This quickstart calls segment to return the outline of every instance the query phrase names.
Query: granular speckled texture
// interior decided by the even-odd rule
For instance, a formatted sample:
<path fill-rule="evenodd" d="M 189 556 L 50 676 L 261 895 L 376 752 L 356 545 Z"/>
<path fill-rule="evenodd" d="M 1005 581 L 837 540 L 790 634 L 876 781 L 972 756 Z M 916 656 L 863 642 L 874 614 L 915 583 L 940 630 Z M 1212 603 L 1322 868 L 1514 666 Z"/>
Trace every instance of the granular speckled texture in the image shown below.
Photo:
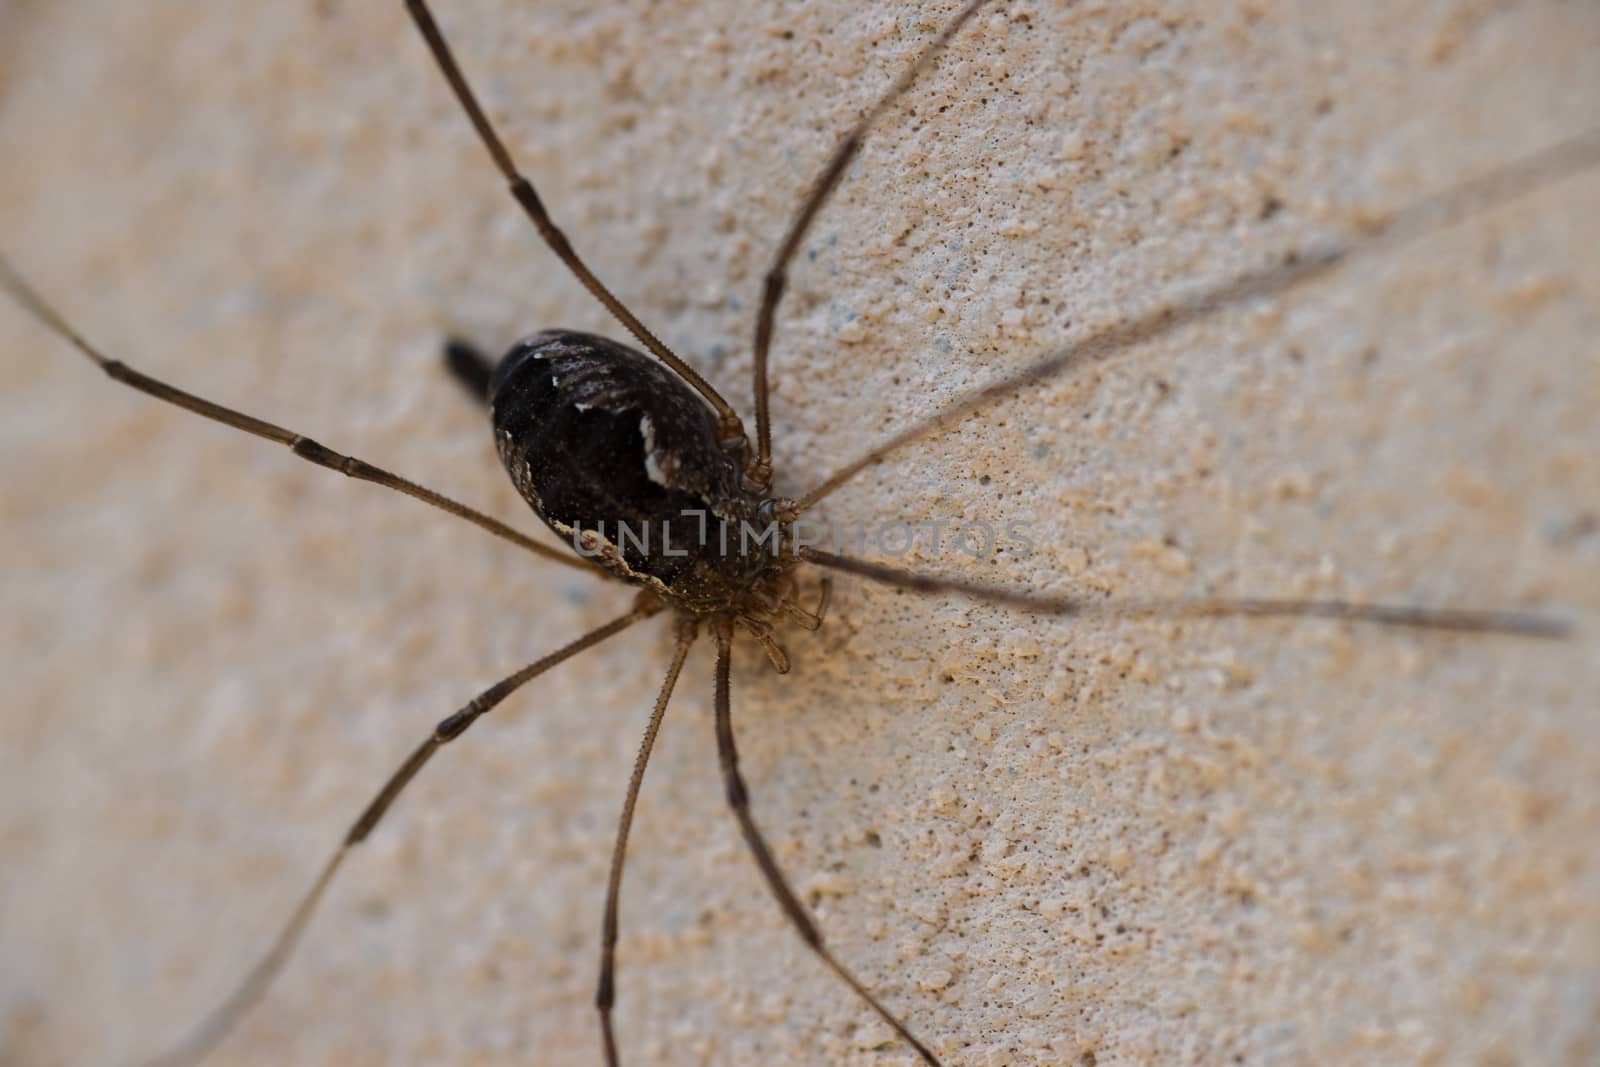
<path fill-rule="evenodd" d="M 1589 174 L 1285 299 L 1232 312 L 1003 407 L 829 500 L 834 518 L 1025 520 L 1039 546 L 986 561 L 923 552 L 921 565 L 1003 581 L 1138 594 L 1298 594 L 1560 609 L 1583 626 L 1568 644 L 1412 635 L 1332 625 L 1067 623 L 843 582 L 829 626 L 788 640 L 797 670 L 778 680 L 748 648 L 735 665 L 736 712 L 757 814 L 839 952 L 953 1065 L 1303 1064 L 1578 1065 L 1600 1057 L 1600 174 Z M 254 959 L 329 847 L 403 753 L 479 686 L 615 613 L 627 599 L 427 510 L 115 387 L 8 305 L 0 304 L 4 711 L 0 731 L 0 1063 L 127 1065 L 177 1037 Z M 897 425 L 1082 333 L 1574 134 L 1600 120 L 1600 7 L 1588 2 L 1018 3 L 986 14 L 872 139 L 809 243 L 782 316 L 775 371 L 780 478 L 798 489 Z M 519 217 L 396 3 L 12 0 L 0 50 L 0 242 L 89 334 L 138 367 L 303 431 L 533 528 L 497 465 L 485 423 L 438 369 L 439 338 L 456 329 L 497 348 L 542 325 L 613 330 Z M 604 866 L 624 780 L 671 638 L 657 622 L 557 670 L 442 755 L 350 865 L 279 984 L 214 1061 L 220 1064 L 599 1064 L 592 1000 Z M 439 17 L 518 155 L 601 275 L 745 409 L 753 303 L 765 257 L 835 136 L 950 12 L 952 4 L 439 1 Z M 709 654 L 687 671 L 645 788 L 623 902 L 619 1022 L 628 1064 L 909 1064 L 912 1057 L 808 956 L 766 894 L 723 807 L 711 735 Z"/>

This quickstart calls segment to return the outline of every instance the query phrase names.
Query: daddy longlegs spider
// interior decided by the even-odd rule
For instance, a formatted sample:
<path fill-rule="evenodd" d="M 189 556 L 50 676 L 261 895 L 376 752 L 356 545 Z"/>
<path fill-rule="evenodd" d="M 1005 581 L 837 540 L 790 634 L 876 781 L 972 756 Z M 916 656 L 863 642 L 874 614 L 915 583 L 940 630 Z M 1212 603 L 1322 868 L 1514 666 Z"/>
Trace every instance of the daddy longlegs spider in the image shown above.
<path fill-rule="evenodd" d="M 1594 163 L 1595 141 L 1589 138 L 1566 142 L 1548 154 L 1535 155 L 1487 177 L 1486 182 L 1467 182 L 1445 194 L 1396 214 L 1388 229 L 1377 225 L 1372 232 L 1354 237 L 1340 249 L 1368 256 L 1398 249 L 1413 238 L 1434 234 L 1451 222 L 1481 214 L 1515 196 Z M 1230 306 L 1256 298 L 1280 298 L 1300 283 L 1330 274 L 1333 258 L 1319 259 L 1317 250 L 1311 250 L 1294 264 L 1270 264 L 1247 285 L 1230 287 L 1219 304 Z M 1520 630 L 1538 635 L 1557 635 L 1561 623 L 1554 617 L 1491 613 L 1460 616 L 1433 613 L 1400 617 L 1397 621 L 1428 625 L 1459 624 L 1493 630 Z M 1178 330 L 1182 325 L 1164 314 L 1157 318 L 1134 317 L 1111 332 L 1119 345 L 1167 330 Z M 28 284 L 12 276 L 8 288 L 50 321 L 50 310 L 29 296 Z M 1171 606 L 1165 611 L 1186 611 L 1195 607 L 1195 600 L 1187 606 Z M 1291 605 L 1293 613 L 1310 613 L 1311 608 Z M 1203 301 L 1197 308 L 1210 315 L 1211 307 Z"/>

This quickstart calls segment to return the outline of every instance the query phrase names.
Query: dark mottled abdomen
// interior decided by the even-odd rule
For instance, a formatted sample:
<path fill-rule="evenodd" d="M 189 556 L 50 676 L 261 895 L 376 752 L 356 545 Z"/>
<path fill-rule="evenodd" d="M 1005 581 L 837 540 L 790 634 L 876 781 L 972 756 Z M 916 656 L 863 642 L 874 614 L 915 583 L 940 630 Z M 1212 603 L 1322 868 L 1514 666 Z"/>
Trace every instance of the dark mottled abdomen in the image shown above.
<path fill-rule="evenodd" d="M 572 545 L 577 530 L 598 532 L 608 547 L 596 558 L 619 576 L 688 598 L 690 606 L 708 608 L 734 597 L 772 566 L 770 547 L 741 548 L 740 522 L 760 531 L 756 513 L 761 499 L 741 490 L 741 472 L 735 458 L 719 445 L 716 416 L 693 390 L 655 360 L 607 338 L 570 331 L 545 331 L 518 342 L 498 364 L 489 391 L 498 451 L 519 492 L 547 524 Z"/>

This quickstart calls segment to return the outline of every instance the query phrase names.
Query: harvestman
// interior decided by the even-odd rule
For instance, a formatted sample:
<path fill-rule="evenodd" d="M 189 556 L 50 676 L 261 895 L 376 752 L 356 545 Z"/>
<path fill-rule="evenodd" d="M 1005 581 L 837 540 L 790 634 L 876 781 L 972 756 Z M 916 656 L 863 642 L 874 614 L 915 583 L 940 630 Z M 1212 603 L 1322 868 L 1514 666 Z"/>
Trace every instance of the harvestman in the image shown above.
<path fill-rule="evenodd" d="M 825 576 L 815 608 L 797 603 L 796 569 L 804 562 L 918 592 L 949 593 L 1054 616 L 1176 617 L 1255 616 L 1332 619 L 1433 630 L 1561 639 L 1570 626 L 1552 617 L 1511 612 L 1421 608 L 1326 600 L 1228 599 L 1137 601 L 1038 595 L 890 567 L 798 544 L 793 524 L 807 509 L 883 458 L 1045 380 L 1248 301 L 1284 294 L 1358 256 L 1393 248 L 1600 163 L 1600 131 L 1591 132 L 1437 195 L 1339 244 L 1294 255 L 1087 337 L 901 431 L 796 499 L 774 496 L 767 360 L 789 264 L 874 123 L 932 63 L 986 0 L 970 0 L 840 141 L 788 228 L 766 274 L 754 337 L 755 447 L 739 414 L 716 390 L 648 330 L 591 272 L 549 216 L 532 183 L 520 173 L 463 76 L 424 0 L 407 0 L 413 21 L 517 202 L 561 261 L 651 355 L 600 337 L 568 331 L 539 332 L 518 342 L 496 365 L 458 341 L 445 349 L 450 370 L 489 403 L 500 455 L 519 491 L 546 524 L 583 547 L 584 560 L 545 545 L 474 509 L 292 431 L 180 390 L 102 354 L 1 257 L 0 282 L 17 302 L 116 381 L 192 412 L 286 446 L 305 460 L 413 497 L 548 559 L 634 585 L 640 590 L 630 611 L 502 679 L 438 724 L 359 815 L 264 957 L 226 1001 L 159 1063 L 193 1063 L 205 1057 L 262 994 L 285 961 L 346 854 L 369 835 L 402 791 L 438 751 L 527 682 L 643 619 L 670 609 L 676 620 L 676 645 L 629 779 L 607 880 L 596 1002 L 608 1065 L 620 1063 L 612 1022 L 619 891 L 636 798 L 670 696 L 698 632 L 708 626 L 716 646 L 715 730 L 727 801 L 769 889 L 809 949 L 928 1064 L 939 1065 L 937 1056 L 834 955 L 773 857 L 751 814 L 731 723 L 730 650 L 736 628 L 752 635 L 780 674 L 789 669 L 773 623 L 786 620 L 814 630 L 823 624 L 830 585 Z M 778 550 L 728 551 L 704 532 L 708 516 L 713 529 L 776 528 Z M 604 537 L 604 523 L 664 531 L 653 544 Z"/>

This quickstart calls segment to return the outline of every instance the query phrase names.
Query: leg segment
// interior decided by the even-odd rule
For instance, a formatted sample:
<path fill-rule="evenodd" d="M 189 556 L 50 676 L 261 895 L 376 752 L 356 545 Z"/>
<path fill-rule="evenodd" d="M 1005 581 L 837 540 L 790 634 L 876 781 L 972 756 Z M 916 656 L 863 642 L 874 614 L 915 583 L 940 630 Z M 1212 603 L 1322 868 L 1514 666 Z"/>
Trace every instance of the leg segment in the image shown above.
<path fill-rule="evenodd" d="M 648 762 L 670 698 L 690 648 L 698 634 L 698 624 L 692 617 L 680 620 L 676 650 L 658 695 L 644 734 L 628 786 L 615 840 L 608 878 L 602 937 L 601 965 L 596 997 L 608 1067 L 619 1067 L 620 1062 L 612 1021 L 612 1011 L 615 1000 L 615 949 L 618 937 L 618 905 L 627 843 L 637 799 Z"/>
<path fill-rule="evenodd" d="M 1284 255 L 1278 261 L 1130 315 L 1121 322 L 1076 341 L 1013 374 L 974 391 L 895 434 L 864 455 L 843 466 L 797 500 L 786 504 L 780 515 L 789 522 L 864 471 L 910 445 L 953 430 L 963 419 L 1048 381 L 1254 301 L 1285 296 L 1357 259 L 1371 260 L 1559 182 L 1600 167 L 1600 131 L 1599 127 L 1446 189 L 1336 243 Z"/>
<path fill-rule="evenodd" d="M 523 685 L 563 661 L 599 643 L 659 610 L 654 604 L 643 605 L 542 658 L 488 688 L 455 713 L 440 722 L 421 745 L 397 769 L 351 827 L 264 956 L 228 998 L 203 1021 L 180 1045 L 148 1063 L 146 1067 L 176 1067 L 200 1063 L 261 998 L 292 952 L 325 891 L 348 852 L 368 836 L 401 793 L 440 748 L 461 735 L 468 727 Z"/>
<path fill-rule="evenodd" d="M 807 561 L 896 587 L 924 593 L 955 593 L 988 603 L 999 604 L 1050 615 L 1076 617 L 1153 618 L 1257 617 L 1333 619 L 1416 629 L 1464 633 L 1482 633 L 1561 640 L 1572 635 L 1572 626 L 1562 619 L 1525 612 L 1440 609 L 1331 600 L 1195 598 L 1191 599 L 1102 601 L 1068 595 L 1037 594 L 1000 588 L 981 583 L 917 573 L 806 547 L 801 554 Z"/>
<path fill-rule="evenodd" d="M 753 819 L 749 804 L 748 790 L 738 767 L 738 756 L 731 721 L 730 677 L 732 625 L 728 619 L 718 619 L 714 625 L 717 649 L 715 705 L 715 723 L 719 755 L 727 798 L 749 849 L 780 906 L 807 946 L 931 1067 L 940 1067 L 938 1059 L 897 1017 L 890 1013 L 862 983 L 831 954 L 808 911 L 792 890 Z"/>
<path fill-rule="evenodd" d="M 220 423 L 288 447 L 298 457 L 361 481 L 370 482 L 407 495 L 469 522 L 528 551 L 563 564 L 602 575 L 606 572 L 559 549 L 536 541 L 493 518 L 365 461 L 334 451 L 312 439 L 266 421 L 196 396 L 138 371 L 121 362 L 107 357 L 75 331 L 60 313 L 39 294 L 0 255 L 0 288 L 8 292 L 26 311 L 93 362 L 111 378 L 141 392 Z"/>
<path fill-rule="evenodd" d="M 545 242 L 583 286 L 653 354 L 698 391 L 716 409 L 722 424 L 722 436 L 731 442 L 744 440 L 743 425 L 736 412 L 707 382 L 647 329 L 641 321 L 599 280 L 576 253 L 565 234 L 551 220 L 533 184 L 518 169 L 462 73 L 425 0 L 406 0 L 407 9 L 454 93 L 516 199 L 540 233 Z"/>
<path fill-rule="evenodd" d="M 942 30 L 838 144 L 789 227 L 766 274 L 754 339 L 754 384 L 757 430 L 757 451 L 749 477 L 763 486 L 769 484 L 772 470 L 769 405 L 768 354 L 774 331 L 775 314 L 786 285 L 788 267 L 818 213 L 859 149 L 869 128 L 912 84 L 987 0 L 970 0 Z"/>

